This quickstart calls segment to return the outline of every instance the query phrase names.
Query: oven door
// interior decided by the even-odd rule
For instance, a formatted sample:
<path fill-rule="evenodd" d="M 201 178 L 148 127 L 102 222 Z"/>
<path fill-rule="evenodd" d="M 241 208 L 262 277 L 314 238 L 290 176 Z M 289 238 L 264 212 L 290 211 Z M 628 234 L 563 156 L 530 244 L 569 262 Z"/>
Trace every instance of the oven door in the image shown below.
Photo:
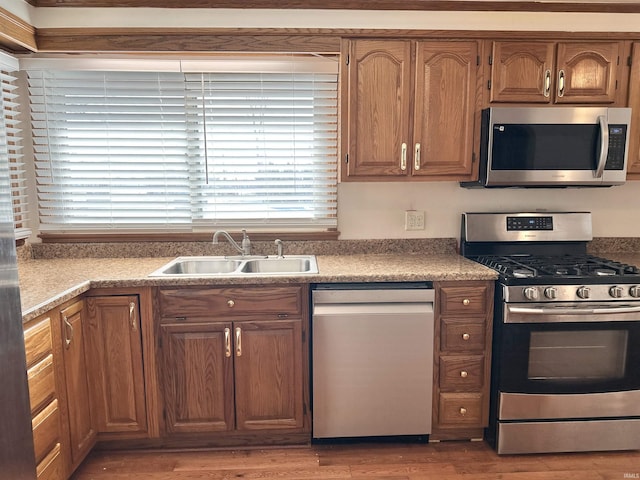
<path fill-rule="evenodd" d="M 498 324 L 494 346 L 500 364 L 499 391 L 506 393 L 541 394 L 576 394 L 617 392 L 640 389 L 640 305 L 611 303 L 592 304 L 504 304 L 503 321 Z"/>

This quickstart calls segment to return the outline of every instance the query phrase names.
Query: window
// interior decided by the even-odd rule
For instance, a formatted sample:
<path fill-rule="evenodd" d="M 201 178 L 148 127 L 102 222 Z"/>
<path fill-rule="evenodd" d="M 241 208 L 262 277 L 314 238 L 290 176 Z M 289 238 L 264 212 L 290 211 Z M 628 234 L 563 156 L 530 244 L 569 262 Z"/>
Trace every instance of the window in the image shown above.
<path fill-rule="evenodd" d="M 1 90 L 0 103 L 2 114 L 0 118 L 0 154 L 8 160 L 10 185 L 12 195 L 15 232 L 16 239 L 22 239 L 29 236 L 26 191 L 26 182 L 23 158 L 21 133 L 18 116 L 19 112 L 19 107 L 15 74 L 18 69 L 18 61 L 0 51 L 0 86 Z"/>
<path fill-rule="evenodd" d="M 337 66 L 336 59 L 288 57 L 285 61 L 281 58 L 258 59 L 259 71 L 249 59 L 215 62 L 180 62 L 178 71 L 112 71 L 61 69 L 27 67 L 41 230 L 52 232 L 79 231 L 150 231 L 183 230 L 243 226 L 252 228 L 328 230 L 336 227 L 337 191 Z M 193 71 L 205 65 L 209 71 Z"/>

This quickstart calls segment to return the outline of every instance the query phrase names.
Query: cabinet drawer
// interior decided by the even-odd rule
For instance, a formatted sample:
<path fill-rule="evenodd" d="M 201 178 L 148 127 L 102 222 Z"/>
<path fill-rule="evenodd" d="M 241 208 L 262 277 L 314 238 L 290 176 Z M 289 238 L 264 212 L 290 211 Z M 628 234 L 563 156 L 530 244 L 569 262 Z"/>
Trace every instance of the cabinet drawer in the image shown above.
<path fill-rule="evenodd" d="M 439 301 L 440 303 L 440 311 L 442 315 L 480 314 L 486 313 L 488 308 L 487 301 L 487 286 L 447 286 L 440 289 Z"/>
<path fill-rule="evenodd" d="M 54 447 L 37 466 L 37 480 L 63 480 L 65 479 L 60 443 L 57 443 Z"/>
<path fill-rule="evenodd" d="M 302 315 L 302 302 L 301 287 L 246 287 L 161 289 L 159 293 L 159 304 L 162 317 L 207 317 L 211 319 L 224 319 L 229 317 L 258 314 L 262 316 L 295 315 Z"/>
<path fill-rule="evenodd" d="M 482 411 L 483 401 L 483 397 L 481 393 L 441 393 L 439 396 L 439 408 L 438 417 L 440 425 L 445 426 L 475 426 L 480 427 L 484 426 Z"/>
<path fill-rule="evenodd" d="M 32 421 L 34 448 L 36 463 L 39 463 L 55 445 L 59 440 L 59 412 L 57 399 L 54 399 L 44 410 L 34 417 Z"/>
<path fill-rule="evenodd" d="M 55 397 L 55 379 L 53 359 L 53 355 L 50 354 L 27 371 L 29 391 L 30 405 L 32 414 L 39 410 L 43 406 Z"/>
<path fill-rule="evenodd" d="M 484 356 L 480 355 L 475 356 L 441 356 L 439 360 L 439 384 L 441 390 L 468 391 L 478 391 L 484 386 Z"/>
<path fill-rule="evenodd" d="M 47 318 L 24 331 L 26 357 L 27 369 L 53 351 L 52 349 L 51 319 L 47 317 Z"/>
<path fill-rule="evenodd" d="M 469 319 L 463 321 L 456 319 L 442 319 L 440 337 L 440 350 L 443 352 L 482 352 L 485 348 L 485 323 L 483 319 L 478 319 L 474 322 Z"/>

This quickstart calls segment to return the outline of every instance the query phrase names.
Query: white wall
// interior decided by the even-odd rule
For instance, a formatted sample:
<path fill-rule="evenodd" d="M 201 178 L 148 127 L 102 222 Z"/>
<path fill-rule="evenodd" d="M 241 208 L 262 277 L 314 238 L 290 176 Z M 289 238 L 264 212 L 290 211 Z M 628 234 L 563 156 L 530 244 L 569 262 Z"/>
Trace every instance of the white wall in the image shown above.
<path fill-rule="evenodd" d="M 342 183 L 339 187 L 339 228 L 342 239 L 381 238 L 419 238 L 460 237 L 460 213 L 475 211 L 592 211 L 593 233 L 596 237 L 640 237 L 640 182 L 635 181 L 619 186 L 605 188 L 529 189 L 463 189 L 455 182 L 432 182 Z M 404 231 L 405 210 L 411 209 L 425 211 L 425 230 Z"/>
<path fill-rule="evenodd" d="M 640 182 L 630 182 L 623 186 L 600 189 L 493 189 L 468 190 L 460 188 L 456 182 L 346 183 L 339 185 L 339 228 L 344 239 L 372 238 L 459 237 L 460 214 L 465 211 L 576 210 L 593 212 L 594 236 L 640 236 Z M 640 32 L 640 14 L 489 12 L 346 11 L 324 10 L 169 9 L 125 8 L 34 8 L 22 0 L 0 0 L 0 6 L 40 28 L 142 27 L 273 28 L 357 28 L 476 30 L 519 30 L 619 32 Z M 404 231 L 404 212 L 410 208 L 426 212 L 426 230 L 411 232 Z"/>

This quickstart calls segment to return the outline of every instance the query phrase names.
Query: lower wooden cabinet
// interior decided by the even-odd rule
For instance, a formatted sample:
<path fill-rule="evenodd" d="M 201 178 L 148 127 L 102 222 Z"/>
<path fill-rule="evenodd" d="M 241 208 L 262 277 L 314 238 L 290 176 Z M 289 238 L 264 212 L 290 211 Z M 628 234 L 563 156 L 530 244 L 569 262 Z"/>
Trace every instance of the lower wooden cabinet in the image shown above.
<path fill-rule="evenodd" d="M 87 349 L 85 343 L 85 335 L 84 300 L 79 300 L 60 311 L 60 317 L 62 321 L 64 366 L 70 441 L 71 463 L 71 471 L 75 470 L 93 447 L 96 440 L 97 430 L 91 406 L 91 393 L 93 384 L 88 375 Z"/>
<path fill-rule="evenodd" d="M 483 438 L 483 428 L 488 424 L 492 322 L 494 282 L 476 281 L 467 282 L 436 282 L 434 374 L 433 426 L 430 441 L 478 438 Z"/>
<path fill-rule="evenodd" d="M 147 420 L 145 400 L 145 385 L 143 371 L 142 344 L 139 297 L 135 295 L 112 295 L 108 296 L 86 297 L 87 331 L 87 344 L 91 360 L 91 388 L 96 426 L 99 434 L 134 434 L 147 432 Z"/>
<path fill-rule="evenodd" d="M 221 434 L 213 437 L 224 443 L 224 439 L 243 438 L 243 442 L 297 443 L 309 440 L 310 424 L 308 416 L 308 364 L 307 327 L 308 323 L 306 287 L 255 287 L 168 289 L 158 291 L 160 307 L 158 360 L 164 404 L 165 435 Z M 278 306 L 278 299 L 285 299 L 280 312 Z M 260 314 L 255 308 L 260 305 L 265 313 Z M 183 310 L 178 307 L 182 304 L 190 305 Z M 177 316 L 185 310 L 186 316 Z M 195 302 L 187 301 L 191 295 Z M 304 434 L 300 438 L 291 434 Z"/>

